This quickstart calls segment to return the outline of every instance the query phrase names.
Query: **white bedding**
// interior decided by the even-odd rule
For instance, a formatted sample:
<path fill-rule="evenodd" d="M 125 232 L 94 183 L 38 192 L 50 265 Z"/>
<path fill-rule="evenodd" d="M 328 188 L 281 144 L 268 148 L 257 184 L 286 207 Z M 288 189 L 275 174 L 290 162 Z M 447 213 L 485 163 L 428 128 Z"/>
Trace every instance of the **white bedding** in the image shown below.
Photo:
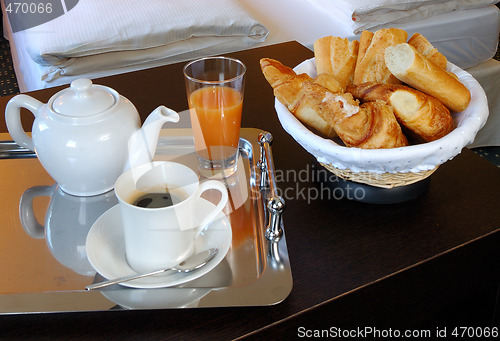
<path fill-rule="evenodd" d="M 207 55 L 222 54 L 250 47 L 295 40 L 311 49 L 315 40 L 320 37 L 328 35 L 337 35 L 353 39 L 358 37 L 348 27 L 326 12 L 311 4 L 306 0 L 224 0 L 241 9 L 258 24 L 256 28 L 266 27 L 269 32 L 267 38 L 243 37 L 217 37 L 218 44 L 210 44 L 210 37 L 188 39 L 162 47 L 147 48 L 130 51 L 105 53 L 92 57 L 86 56 L 79 59 L 63 60 L 59 66 L 47 66 L 33 62 L 32 56 L 34 48 L 30 47 L 31 55 L 27 48 L 31 43 L 20 32 L 13 34 L 7 24 L 6 33 L 10 41 L 15 69 L 21 91 L 28 91 L 70 83 L 73 79 L 83 76 L 90 78 L 95 78 L 178 62 L 185 61 Z M 428 38 L 452 63 L 462 68 L 468 68 L 488 60 L 494 56 L 498 41 L 498 33 L 500 29 L 500 16 L 496 6 L 443 14 L 409 23 L 396 25 L 406 30 L 411 34 L 418 31 Z M 62 17 L 78 9 L 82 1 L 99 1 L 97 0 L 80 0 L 79 4 Z M 137 44 L 146 44 L 138 39 Z M 112 1 L 100 1 L 105 4 Z M 114 25 L 121 25 L 120 20 Z M 51 25 L 58 24 L 55 20 Z"/>
<path fill-rule="evenodd" d="M 495 146 L 500 146 L 500 96 L 498 96 L 500 85 L 500 61 L 492 59 L 467 70 L 474 78 L 478 80 L 487 95 L 489 110 L 489 115 L 486 124 L 478 133 L 473 143 L 469 145 L 469 148 Z"/>
<path fill-rule="evenodd" d="M 500 24 L 500 12 L 495 5 L 481 8 L 468 10 L 460 10 L 406 23 L 396 24 L 392 26 L 406 30 L 410 36 L 416 32 L 423 34 L 441 52 L 454 64 L 465 69 L 486 61 L 492 58 L 496 54 Z M 359 38 L 359 34 L 354 34 L 350 26 L 346 25 L 339 17 L 332 16 L 329 12 L 311 4 L 306 0 L 238 0 L 250 13 L 268 28 L 270 32 L 264 44 L 295 40 L 311 49 L 316 39 L 329 35 L 345 37 L 351 40 Z"/>
<path fill-rule="evenodd" d="M 147 0 L 147 7 L 144 2 L 135 0 L 106 1 L 100 0 L 79 0 L 78 4 L 65 14 L 44 24 L 22 31 L 25 36 L 28 52 L 34 61 L 43 65 L 57 65 L 71 58 L 87 56 L 110 52 L 125 51 L 133 51 L 164 46 L 185 41 L 191 38 L 238 37 L 250 37 L 260 40 L 267 35 L 267 30 L 253 18 L 242 8 L 230 0 Z"/>
<path fill-rule="evenodd" d="M 425 36 L 447 57 L 450 62 L 471 73 L 482 86 L 487 94 L 490 114 L 487 123 L 476 136 L 476 140 L 469 147 L 488 146 L 500 146 L 500 97 L 497 92 L 500 87 L 500 62 L 491 59 L 496 53 L 500 28 L 500 12 L 495 5 L 482 8 L 466 10 L 459 10 L 415 21 L 393 25 L 407 31 L 410 35 L 417 31 Z M 315 39 L 329 35 L 336 35 L 350 39 L 359 39 L 359 35 L 353 34 L 351 26 L 345 25 L 342 21 L 316 6 L 312 6 L 307 0 L 238 0 L 250 13 L 268 28 L 270 32 L 264 44 L 272 44 L 291 40 L 295 40 L 306 46 L 312 50 Z"/>
<path fill-rule="evenodd" d="M 167 64 L 198 57 L 198 56 L 209 55 L 221 52 L 231 51 L 244 49 L 254 45 L 263 40 L 250 37 L 232 36 L 220 36 L 216 37 L 209 36 L 205 37 L 193 37 L 187 40 L 183 40 L 165 45 L 149 48 L 146 50 L 129 50 L 108 52 L 78 57 L 69 58 L 54 65 L 49 65 L 45 66 L 40 64 L 39 68 L 41 72 L 41 80 L 48 82 L 64 77 L 77 76 L 102 70 L 119 69 L 125 67 L 130 67 L 146 65 L 149 67 Z"/>
<path fill-rule="evenodd" d="M 490 116 L 486 125 L 477 136 L 473 146 L 500 145 L 500 100 L 496 100 L 500 86 L 500 63 L 491 59 L 496 52 L 500 27 L 500 13 L 496 5 L 477 9 L 455 11 L 407 23 L 393 25 L 408 31 L 410 35 L 416 32 L 422 33 L 454 64 L 469 71 L 485 89 L 490 104 Z M 179 55 L 174 52 L 164 58 L 156 58 L 149 56 L 154 49 L 143 49 L 138 52 L 139 63 L 127 63 L 126 58 L 122 61 L 112 58 L 104 57 L 98 64 L 98 68 L 84 72 L 84 66 L 74 65 L 75 69 L 81 67 L 83 74 L 71 76 L 63 73 L 49 81 L 42 80 L 46 66 L 35 63 L 27 52 L 27 44 L 21 35 L 13 35 L 8 24 L 4 27 L 4 32 L 10 41 L 14 65 L 19 86 L 22 92 L 30 91 L 69 83 L 76 78 L 84 76 L 92 79 L 176 62 L 180 62 L 206 55 L 222 54 L 242 49 L 255 44 L 254 39 L 247 37 L 200 49 L 193 46 L 178 46 Z M 323 36 L 334 35 L 355 39 L 360 37 L 352 32 L 352 28 L 323 10 L 305 0 L 229 0 L 240 6 L 253 18 L 270 31 L 264 42 L 257 42 L 256 46 L 295 40 L 311 49 L 315 40 Z"/>
<path fill-rule="evenodd" d="M 43 83 L 54 85 L 57 78 L 79 76 L 88 73 L 144 66 L 150 67 L 174 62 L 199 56 L 243 49 L 264 41 L 268 33 L 267 29 L 232 0 L 148 0 L 146 7 L 144 2 L 133 0 L 107 1 L 97 0 L 79 0 L 78 4 L 65 14 L 43 24 L 11 34 L 13 43 L 20 47 L 18 57 L 26 63 L 35 63 L 32 68 Z"/>
<path fill-rule="evenodd" d="M 336 18 L 346 25 L 351 27 L 353 34 L 357 34 L 364 30 L 372 30 L 391 25 L 411 22 L 441 14 L 451 12 L 457 10 L 464 10 L 484 7 L 500 2 L 497 0 L 306 0 L 308 1 Z"/>

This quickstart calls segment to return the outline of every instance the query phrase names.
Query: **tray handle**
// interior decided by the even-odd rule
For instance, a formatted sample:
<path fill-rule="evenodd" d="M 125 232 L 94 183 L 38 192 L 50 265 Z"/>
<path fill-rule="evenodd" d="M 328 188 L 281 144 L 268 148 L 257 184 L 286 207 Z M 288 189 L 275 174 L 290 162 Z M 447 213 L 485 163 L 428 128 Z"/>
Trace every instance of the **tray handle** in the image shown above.
<path fill-rule="evenodd" d="M 260 147 L 260 158 L 257 167 L 261 170 L 260 185 L 260 190 L 268 190 L 269 192 L 266 205 L 269 215 L 265 235 L 268 240 L 272 242 L 278 242 L 281 238 L 283 234 L 282 223 L 282 213 L 285 207 L 285 202 L 283 198 L 278 195 L 277 188 L 275 181 L 275 174 L 271 146 L 273 139 L 272 135 L 268 131 L 263 131 L 258 135 L 258 140 Z"/>

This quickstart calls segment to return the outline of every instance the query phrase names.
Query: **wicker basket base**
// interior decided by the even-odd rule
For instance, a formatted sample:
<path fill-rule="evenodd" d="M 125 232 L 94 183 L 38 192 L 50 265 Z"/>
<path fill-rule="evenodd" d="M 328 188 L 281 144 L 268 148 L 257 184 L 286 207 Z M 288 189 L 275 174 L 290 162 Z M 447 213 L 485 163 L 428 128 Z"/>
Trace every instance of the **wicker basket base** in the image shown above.
<path fill-rule="evenodd" d="M 388 173 L 354 172 L 348 169 L 338 169 L 329 164 L 320 163 L 325 168 L 339 177 L 345 180 L 366 184 L 377 187 L 384 188 L 391 188 L 413 184 L 426 178 L 436 171 L 439 166 L 437 166 L 433 169 L 416 173 L 411 172 L 403 173 Z"/>

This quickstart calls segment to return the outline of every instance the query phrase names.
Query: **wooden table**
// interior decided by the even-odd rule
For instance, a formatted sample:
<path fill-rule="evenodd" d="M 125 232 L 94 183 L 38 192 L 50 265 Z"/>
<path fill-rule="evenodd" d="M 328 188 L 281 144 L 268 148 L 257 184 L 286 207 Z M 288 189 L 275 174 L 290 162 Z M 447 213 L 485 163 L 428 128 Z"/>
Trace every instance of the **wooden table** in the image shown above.
<path fill-rule="evenodd" d="M 346 200 L 310 200 L 303 192 L 321 185 L 310 178 L 295 183 L 293 177 L 282 176 L 277 185 L 282 189 L 290 189 L 283 218 L 294 282 L 292 292 L 285 301 L 275 306 L 137 311 L 115 311 L 83 313 L 66 313 L 0 316 L 0 335 L 5 338 L 32 336 L 37 338 L 64 339 L 75 337 L 82 339 L 205 339 L 224 340 L 246 336 L 263 337 L 298 337 L 317 329 L 332 331 L 336 328 L 369 327 L 400 329 L 435 324 L 431 330 L 434 334 L 441 321 L 433 321 L 434 314 L 462 299 L 481 292 L 500 283 L 500 211 L 500 170 L 465 148 L 460 155 L 440 167 L 432 177 L 429 189 L 416 199 L 392 205 L 375 205 Z M 248 68 L 242 126 L 260 128 L 270 131 L 274 135 L 273 150 L 276 170 L 284 175 L 288 169 L 305 174 L 316 166 L 312 156 L 302 149 L 282 128 L 275 113 L 273 92 L 260 72 L 259 58 L 272 57 L 292 67 L 314 54 L 295 41 L 231 54 L 243 61 Z M 187 109 L 181 64 L 168 66 L 100 79 L 95 82 L 110 86 L 132 101 L 144 117 L 160 103 L 179 111 Z M 56 90 L 48 89 L 31 94 L 45 102 Z M 3 110 L 9 97 L 1 97 L 0 106 Z M 30 127 L 30 115 L 26 115 L 26 127 Z M 0 131 L 5 131 L 5 121 L 1 120 Z M 492 321 L 484 321 L 486 327 Z"/>

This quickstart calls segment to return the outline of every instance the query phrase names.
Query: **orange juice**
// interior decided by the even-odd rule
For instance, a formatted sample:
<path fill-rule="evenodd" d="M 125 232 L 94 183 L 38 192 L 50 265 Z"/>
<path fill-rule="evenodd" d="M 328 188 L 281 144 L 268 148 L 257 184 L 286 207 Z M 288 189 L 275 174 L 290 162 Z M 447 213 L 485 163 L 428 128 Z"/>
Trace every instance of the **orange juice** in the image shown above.
<path fill-rule="evenodd" d="M 240 92 L 232 88 L 224 86 L 212 86 L 199 89 L 193 92 L 189 98 L 189 105 L 190 109 L 192 126 L 195 139 L 195 147 L 198 154 L 208 160 L 222 160 L 232 156 L 236 153 L 238 147 L 240 130 L 242 106 L 242 96 Z"/>

